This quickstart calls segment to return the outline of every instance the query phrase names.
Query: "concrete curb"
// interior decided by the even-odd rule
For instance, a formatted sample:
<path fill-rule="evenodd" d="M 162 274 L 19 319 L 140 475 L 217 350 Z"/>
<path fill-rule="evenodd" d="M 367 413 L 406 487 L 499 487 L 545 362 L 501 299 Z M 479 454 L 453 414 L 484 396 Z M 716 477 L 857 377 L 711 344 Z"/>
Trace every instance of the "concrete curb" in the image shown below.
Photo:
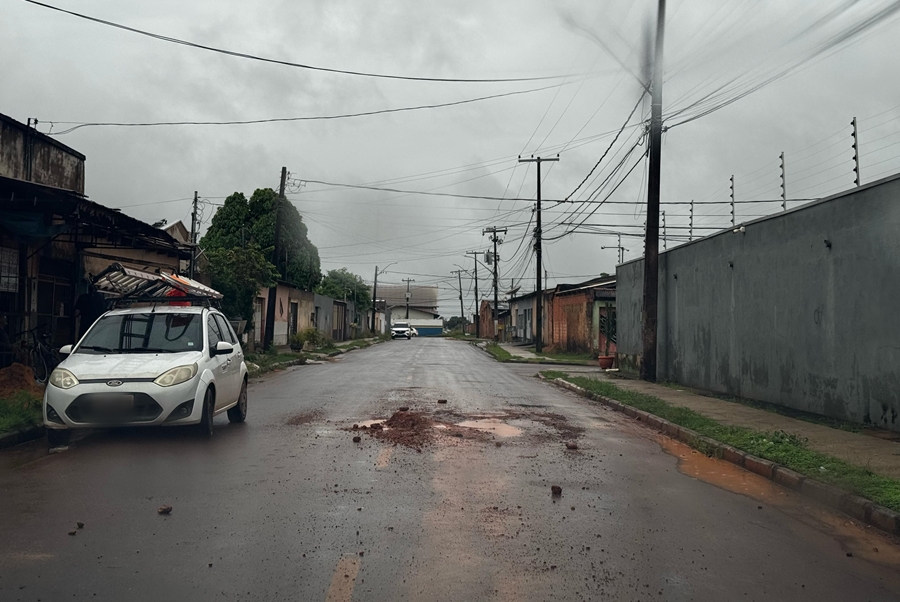
<path fill-rule="evenodd" d="M 8 448 L 33 440 L 43 437 L 45 433 L 45 426 L 39 425 L 10 432 L 0 435 L 0 449 Z"/>
<path fill-rule="evenodd" d="M 269 366 L 264 369 L 261 369 L 253 371 L 248 371 L 248 378 L 256 378 L 273 371 L 280 369 L 297 365 L 301 365 L 307 363 L 307 358 L 300 358 L 284 362 L 280 362 Z"/>
<path fill-rule="evenodd" d="M 592 392 L 562 379 L 547 379 L 539 373 L 541 379 L 600 403 L 646 424 L 669 436 L 699 450 L 739 466 L 813 499 L 820 503 L 893 535 L 900 535 L 900 514 L 860 496 L 848 492 L 835 486 L 812 479 L 776 463 L 763 459 L 670 422 L 664 419 Z"/>

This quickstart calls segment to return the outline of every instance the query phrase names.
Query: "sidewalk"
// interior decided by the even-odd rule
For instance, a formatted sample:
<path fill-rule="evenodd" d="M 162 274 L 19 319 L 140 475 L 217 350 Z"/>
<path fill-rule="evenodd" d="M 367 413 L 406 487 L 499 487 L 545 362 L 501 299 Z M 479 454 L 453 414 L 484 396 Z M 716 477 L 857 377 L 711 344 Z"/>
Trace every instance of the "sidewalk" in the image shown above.
<path fill-rule="evenodd" d="M 514 357 L 519 358 L 533 360 L 547 361 L 547 363 L 552 363 L 556 361 L 549 358 L 539 357 L 534 353 L 521 346 L 505 343 L 499 343 L 500 347 Z"/>
<path fill-rule="evenodd" d="M 854 465 L 866 468 L 875 473 L 900 480 L 900 442 L 881 439 L 863 432 L 855 433 L 813 423 L 719 399 L 696 394 L 642 381 L 610 377 L 599 372 L 594 377 L 610 381 L 620 388 L 656 397 L 672 405 L 685 407 L 726 425 L 744 427 L 766 432 L 781 431 L 807 438 L 809 449 L 829 455 Z"/>

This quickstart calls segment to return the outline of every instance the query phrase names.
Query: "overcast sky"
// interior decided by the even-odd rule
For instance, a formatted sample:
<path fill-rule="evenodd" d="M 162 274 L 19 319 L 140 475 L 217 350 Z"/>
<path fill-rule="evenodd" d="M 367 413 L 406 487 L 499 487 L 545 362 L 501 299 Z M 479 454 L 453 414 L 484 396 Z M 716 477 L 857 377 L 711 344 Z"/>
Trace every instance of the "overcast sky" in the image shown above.
<path fill-rule="evenodd" d="M 449 107 L 333 120 L 225 126 L 84 127 L 57 139 L 87 155 L 86 188 L 91 199 L 150 222 L 160 219 L 190 223 L 190 198 L 196 189 L 205 200 L 204 223 L 227 194 L 277 186 L 282 165 L 297 179 L 488 197 L 534 198 L 535 166 L 517 163 L 517 155 L 560 156 L 560 163 L 543 165 L 545 264 L 551 285 L 615 271 L 617 237 L 580 231 L 563 236 L 574 216 L 612 231 L 640 235 L 647 186 L 641 123 L 650 113 L 646 98 L 592 176 L 571 199 L 609 199 L 604 205 L 555 204 L 571 194 L 605 152 L 641 97 L 644 60 L 657 2 L 547 0 L 410 2 L 234 0 L 123 2 L 115 0 L 49 0 L 48 4 L 175 38 L 249 54 L 330 68 L 430 78 L 497 79 L 563 76 L 552 80 L 488 83 L 430 82 L 381 79 L 306 70 L 233 57 L 144 37 L 16 0 L 1 0 L 0 48 L 5 64 L 0 94 L 0 111 L 16 119 L 39 118 L 41 132 L 66 130 L 65 122 L 221 121 L 333 115 L 448 102 L 545 87 L 549 89 Z M 667 17 L 664 100 L 667 131 L 663 144 L 662 197 L 671 245 L 688 236 L 689 201 L 695 198 L 695 236 L 730 225 L 729 178 L 733 173 L 737 200 L 781 198 L 779 154 L 785 152 L 789 198 L 816 198 L 854 186 L 850 119 L 858 117 L 863 182 L 900 171 L 900 20 L 894 11 L 867 28 L 870 18 L 895 5 L 896 1 L 669 0 Z M 458 314 L 456 263 L 471 271 L 474 262 L 464 252 L 489 248 L 481 229 L 492 225 L 509 228 L 501 249 L 501 290 L 534 288 L 535 261 L 531 252 L 532 202 L 416 195 L 309 184 L 292 186 L 289 198 L 304 217 L 325 269 L 345 267 L 371 281 L 376 266 L 390 266 L 380 281 L 439 283 L 444 317 Z M 738 203 L 737 222 L 780 210 L 780 203 Z M 642 255 L 639 236 L 622 238 L 626 259 Z M 463 275 L 466 312 L 474 311 L 470 277 Z M 481 267 L 479 293 L 489 294 L 490 282 Z M 740 98 L 779 73 L 786 75 Z"/>

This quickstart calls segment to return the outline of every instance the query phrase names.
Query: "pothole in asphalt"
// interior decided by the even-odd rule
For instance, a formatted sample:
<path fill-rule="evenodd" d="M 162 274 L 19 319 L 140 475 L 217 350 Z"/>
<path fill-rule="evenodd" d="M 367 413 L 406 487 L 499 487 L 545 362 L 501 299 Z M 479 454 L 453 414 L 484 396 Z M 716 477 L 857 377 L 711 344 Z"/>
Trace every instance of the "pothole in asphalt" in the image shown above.
<path fill-rule="evenodd" d="M 467 428 L 490 432 L 495 435 L 501 437 L 514 437 L 522 434 L 522 429 L 513 426 L 495 418 L 485 418 L 487 419 L 469 420 L 458 423 L 457 426 Z"/>

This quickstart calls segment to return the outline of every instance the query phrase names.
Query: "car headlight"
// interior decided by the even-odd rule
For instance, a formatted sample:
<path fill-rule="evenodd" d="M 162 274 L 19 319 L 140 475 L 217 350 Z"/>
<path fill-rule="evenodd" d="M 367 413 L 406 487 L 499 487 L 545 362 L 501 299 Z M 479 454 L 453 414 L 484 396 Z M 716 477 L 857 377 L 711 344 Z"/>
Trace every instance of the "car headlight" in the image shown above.
<path fill-rule="evenodd" d="M 153 381 L 157 385 L 165 387 L 176 385 L 187 381 L 194 377 L 197 373 L 198 367 L 197 363 L 190 365 L 182 366 L 171 369 L 161 375 Z"/>
<path fill-rule="evenodd" d="M 50 384 L 58 388 L 65 389 L 71 388 L 79 384 L 78 379 L 68 370 L 61 368 L 55 368 L 51 374 L 49 380 Z"/>

